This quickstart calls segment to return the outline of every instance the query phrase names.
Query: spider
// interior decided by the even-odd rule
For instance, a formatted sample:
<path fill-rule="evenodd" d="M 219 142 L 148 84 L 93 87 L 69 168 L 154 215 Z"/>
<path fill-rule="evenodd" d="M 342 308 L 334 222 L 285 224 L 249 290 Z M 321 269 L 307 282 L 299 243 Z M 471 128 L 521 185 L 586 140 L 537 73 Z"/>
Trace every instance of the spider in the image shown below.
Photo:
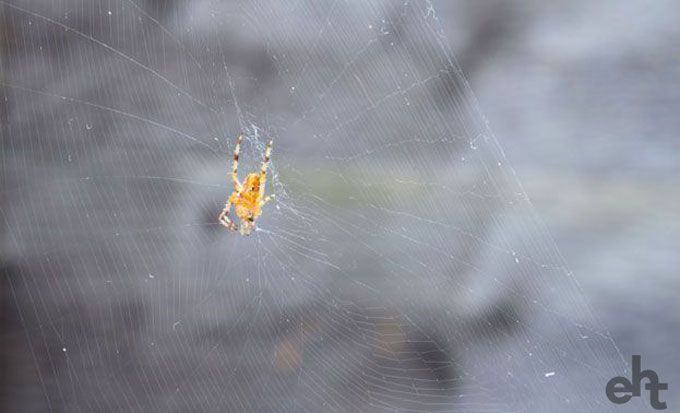
<path fill-rule="evenodd" d="M 264 197 L 264 193 L 268 168 L 273 142 L 269 140 L 265 153 L 263 162 L 259 173 L 252 173 L 248 174 L 243 185 L 238 181 L 237 175 L 240 146 L 243 137 L 240 135 L 237 140 L 236 146 L 234 151 L 231 177 L 235 190 L 229 197 L 225 207 L 218 217 L 218 221 L 227 228 L 232 231 L 237 231 L 238 227 L 229 217 L 229 212 L 233 204 L 237 216 L 240 218 L 240 231 L 241 235 L 249 235 L 255 228 L 255 221 L 261 214 L 261 208 L 275 196 L 273 195 Z"/>

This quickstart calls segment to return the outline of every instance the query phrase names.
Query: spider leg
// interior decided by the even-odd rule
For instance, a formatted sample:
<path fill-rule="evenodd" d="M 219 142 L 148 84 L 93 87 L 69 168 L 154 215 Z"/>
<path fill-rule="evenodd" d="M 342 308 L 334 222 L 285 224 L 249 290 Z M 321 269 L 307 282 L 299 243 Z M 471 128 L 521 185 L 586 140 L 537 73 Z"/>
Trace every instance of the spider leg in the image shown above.
<path fill-rule="evenodd" d="M 273 195 L 266 196 L 263 200 L 260 201 L 260 206 L 263 206 L 271 200 L 275 198 L 275 194 L 271 194 Z"/>
<path fill-rule="evenodd" d="M 229 218 L 229 214 L 231 207 L 233 203 L 233 194 L 229 199 L 224 209 L 220 214 L 218 218 L 219 223 L 227 228 L 232 231 L 236 231 L 238 229 L 236 224 Z"/>
<path fill-rule="evenodd" d="M 238 176 L 237 176 L 240 148 L 242 137 L 240 134 L 237 139 L 236 148 L 235 146 L 233 157 L 233 162 L 231 176 L 233 184 L 236 190 L 240 192 L 242 190 L 242 186 L 238 180 Z"/>
<path fill-rule="evenodd" d="M 260 179 L 259 196 L 261 199 L 264 194 L 267 175 L 267 169 L 269 165 L 273 142 L 274 141 L 270 140 L 267 145 L 266 152 L 265 150 L 264 160 L 261 167 L 260 175 Z"/>

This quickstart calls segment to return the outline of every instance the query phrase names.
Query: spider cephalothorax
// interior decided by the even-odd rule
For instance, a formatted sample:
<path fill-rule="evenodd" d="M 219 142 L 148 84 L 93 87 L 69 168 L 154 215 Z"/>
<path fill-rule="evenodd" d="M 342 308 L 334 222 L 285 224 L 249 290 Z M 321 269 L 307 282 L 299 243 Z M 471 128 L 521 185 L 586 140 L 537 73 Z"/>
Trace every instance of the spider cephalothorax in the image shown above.
<path fill-rule="evenodd" d="M 261 214 L 261 207 L 275 196 L 264 196 L 267 173 L 272 147 L 272 140 L 268 143 L 261 168 L 260 173 L 252 173 L 248 174 L 244 183 L 240 183 L 237 176 L 240 147 L 242 136 L 238 136 L 237 143 L 234 152 L 232 172 L 232 180 L 235 190 L 230 196 L 224 209 L 218 218 L 219 222 L 230 230 L 235 231 L 239 228 L 229 217 L 229 212 L 233 204 L 236 214 L 240 218 L 240 233 L 243 235 L 249 235 L 255 228 L 255 221 Z"/>

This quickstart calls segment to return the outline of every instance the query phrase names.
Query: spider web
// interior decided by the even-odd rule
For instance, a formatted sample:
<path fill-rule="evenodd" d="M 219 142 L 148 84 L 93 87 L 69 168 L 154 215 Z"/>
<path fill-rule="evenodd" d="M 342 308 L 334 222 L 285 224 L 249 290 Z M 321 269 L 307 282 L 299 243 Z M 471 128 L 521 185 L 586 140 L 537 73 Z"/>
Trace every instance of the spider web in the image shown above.
<path fill-rule="evenodd" d="M 508 165 L 439 29 L 440 22 L 430 2 L 261 1 L 224 4 L 207 0 L 193 3 L 128 0 L 43 2 L 24 0 L 0 3 L 2 17 L 0 99 L 3 157 L 4 294 L 9 328 L 2 334 L 3 346 L 13 354 L 6 402 L 12 410 L 101 411 L 270 411 L 604 411 L 613 407 L 605 398 L 604 384 L 627 368 L 612 339 L 590 311 L 577 284 Z M 227 231 L 215 221 L 230 192 L 230 155 L 238 133 L 244 133 L 239 176 L 258 169 L 267 140 L 275 140 L 268 193 L 276 194 L 248 238 Z"/>

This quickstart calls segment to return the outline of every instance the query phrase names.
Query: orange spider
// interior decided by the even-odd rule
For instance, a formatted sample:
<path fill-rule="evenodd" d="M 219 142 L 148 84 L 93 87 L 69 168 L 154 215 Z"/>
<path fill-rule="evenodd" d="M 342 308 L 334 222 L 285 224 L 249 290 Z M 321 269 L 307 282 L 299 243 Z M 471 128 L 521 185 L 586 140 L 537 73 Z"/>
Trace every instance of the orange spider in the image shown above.
<path fill-rule="evenodd" d="M 233 203 L 236 214 L 240 219 L 241 224 L 240 229 L 241 235 L 249 235 L 255 228 L 255 221 L 261 214 L 261 208 L 275 196 L 273 195 L 264 197 L 264 193 L 268 168 L 272 147 L 272 140 L 268 143 L 261 168 L 260 173 L 252 173 L 248 174 L 243 185 L 238 181 L 237 175 L 240 147 L 242 136 L 239 135 L 234 152 L 232 172 L 232 180 L 235 190 L 230 196 L 224 209 L 218 217 L 219 222 L 230 230 L 235 231 L 239 228 L 229 217 L 229 212 Z"/>

